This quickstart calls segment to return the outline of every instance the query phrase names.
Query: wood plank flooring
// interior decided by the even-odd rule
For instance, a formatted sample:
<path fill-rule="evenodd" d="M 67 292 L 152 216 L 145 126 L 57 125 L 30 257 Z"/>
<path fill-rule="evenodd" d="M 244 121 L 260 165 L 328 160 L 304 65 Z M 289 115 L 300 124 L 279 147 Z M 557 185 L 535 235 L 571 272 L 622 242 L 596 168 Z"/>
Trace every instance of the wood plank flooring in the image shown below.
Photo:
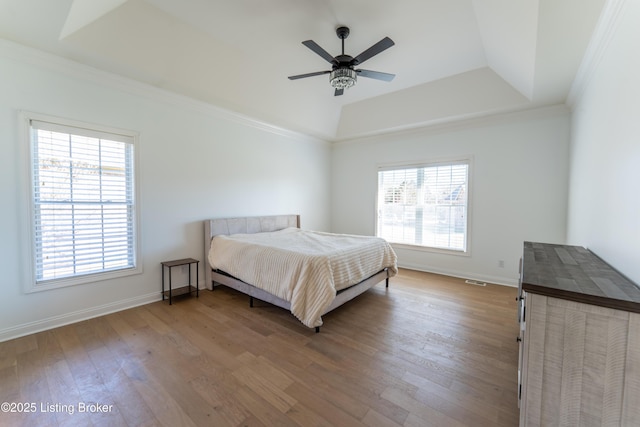
<path fill-rule="evenodd" d="M 304 326 L 287 311 L 256 301 L 255 308 L 249 308 L 248 297 L 224 287 L 200 292 L 200 298 L 181 298 L 169 306 L 166 300 L 79 323 L 0 343 L 0 400 L 33 409 L 30 413 L 0 412 L 1 426 L 378 426 L 516 426 L 518 422 L 517 396 L 516 289 L 493 285 L 483 287 L 465 284 L 463 280 L 402 269 L 385 290 L 384 282 L 326 316 L 319 335 Z"/>

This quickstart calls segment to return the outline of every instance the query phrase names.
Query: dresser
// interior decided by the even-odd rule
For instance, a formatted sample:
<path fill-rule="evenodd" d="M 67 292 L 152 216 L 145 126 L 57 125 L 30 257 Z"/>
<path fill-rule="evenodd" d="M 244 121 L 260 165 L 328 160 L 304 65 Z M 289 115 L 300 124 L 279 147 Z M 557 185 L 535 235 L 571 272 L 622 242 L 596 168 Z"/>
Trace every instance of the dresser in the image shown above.
<path fill-rule="evenodd" d="M 578 246 L 525 242 L 521 261 L 518 317 L 520 324 L 520 356 L 518 372 L 519 383 L 520 426 L 640 426 L 640 288 L 590 251 Z"/>

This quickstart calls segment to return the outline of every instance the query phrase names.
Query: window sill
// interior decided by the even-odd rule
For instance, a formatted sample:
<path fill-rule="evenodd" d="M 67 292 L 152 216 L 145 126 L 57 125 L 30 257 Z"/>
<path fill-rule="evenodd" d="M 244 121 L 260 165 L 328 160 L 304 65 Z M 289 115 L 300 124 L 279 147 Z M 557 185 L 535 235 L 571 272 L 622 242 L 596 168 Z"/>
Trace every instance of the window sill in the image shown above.
<path fill-rule="evenodd" d="M 100 281 L 110 280 L 140 274 L 143 272 L 142 266 L 137 267 L 99 273 L 90 274 L 59 279 L 54 279 L 48 280 L 38 283 L 32 282 L 32 284 L 25 289 L 25 293 L 32 293 L 63 288 L 71 286 L 91 284 Z"/>
<path fill-rule="evenodd" d="M 457 256 L 468 257 L 470 256 L 470 250 L 462 251 L 433 247 L 400 243 L 389 242 L 391 246 L 395 249 L 409 250 L 415 251 L 432 253 Z"/>

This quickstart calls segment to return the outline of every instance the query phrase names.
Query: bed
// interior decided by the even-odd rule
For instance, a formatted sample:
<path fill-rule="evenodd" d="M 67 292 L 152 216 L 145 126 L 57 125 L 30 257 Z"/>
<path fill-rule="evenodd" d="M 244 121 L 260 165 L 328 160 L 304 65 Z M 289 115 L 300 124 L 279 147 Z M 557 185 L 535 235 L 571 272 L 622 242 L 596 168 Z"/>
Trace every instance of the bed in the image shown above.
<path fill-rule="evenodd" d="M 300 215 L 275 215 L 269 216 L 209 219 L 204 221 L 205 239 L 205 278 L 207 288 L 212 289 L 218 285 L 224 285 L 248 295 L 251 307 L 254 298 L 287 309 L 306 326 L 319 332 L 323 315 L 356 297 L 382 281 L 389 287 L 389 278 L 397 274 L 397 258 L 389 244 L 381 238 L 317 232 L 300 229 Z"/>

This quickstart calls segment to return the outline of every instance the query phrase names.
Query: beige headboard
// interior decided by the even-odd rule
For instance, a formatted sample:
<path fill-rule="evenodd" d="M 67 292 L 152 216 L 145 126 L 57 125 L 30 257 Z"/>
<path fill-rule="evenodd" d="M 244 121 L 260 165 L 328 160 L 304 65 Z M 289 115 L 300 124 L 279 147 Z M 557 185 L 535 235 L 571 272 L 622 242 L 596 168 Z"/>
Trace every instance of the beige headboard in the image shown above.
<path fill-rule="evenodd" d="M 204 261 L 205 285 L 207 289 L 211 289 L 212 285 L 211 280 L 211 268 L 208 261 L 208 256 L 212 237 L 218 235 L 227 235 L 241 233 L 245 233 L 249 234 L 253 233 L 275 231 L 291 227 L 295 227 L 300 228 L 300 215 L 273 215 L 269 216 L 241 217 L 208 219 L 204 221 Z"/>

